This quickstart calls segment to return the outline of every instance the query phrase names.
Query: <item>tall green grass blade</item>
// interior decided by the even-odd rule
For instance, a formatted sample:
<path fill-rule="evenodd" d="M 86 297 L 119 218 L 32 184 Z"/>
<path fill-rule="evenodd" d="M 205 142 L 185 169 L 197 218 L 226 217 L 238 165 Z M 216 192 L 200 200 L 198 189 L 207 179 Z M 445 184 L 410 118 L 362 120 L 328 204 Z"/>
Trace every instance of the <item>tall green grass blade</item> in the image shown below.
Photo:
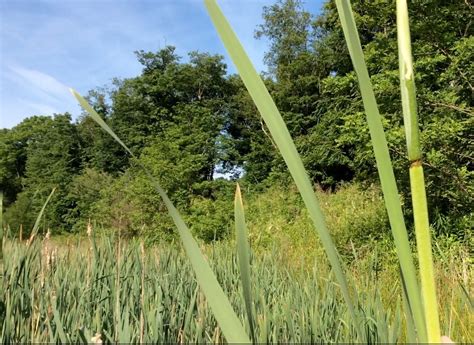
<path fill-rule="evenodd" d="M 416 332 L 415 327 L 412 310 L 408 301 L 407 290 L 405 282 L 403 278 L 403 274 L 401 274 L 402 291 L 403 307 L 404 305 L 406 326 L 407 326 L 406 331 L 407 343 L 413 344 L 417 342 Z"/>
<path fill-rule="evenodd" d="M 205 5 L 217 31 L 222 41 L 238 71 L 250 95 L 269 129 L 276 144 L 285 161 L 303 199 L 323 245 L 342 292 L 344 298 L 355 324 L 360 323 L 351 298 L 346 278 L 338 256 L 338 252 L 326 226 L 324 218 L 310 181 L 307 175 L 300 157 L 288 130 L 274 102 L 260 77 L 215 0 L 205 0 Z"/>
<path fill-rule="evenodd" d="M 196 304 L 196 300 L 199 290 L 200 289 L 196 288 L 193 294 L 188 307 L 185 318 L 183 327 L 183 331 L 186 333 L 188 331 L 191 324 L 191 321 Z"/>
<path fill-rule="evenodd" d="M 336 4 L 348 48 L 358 79 L 370 133 L 386 207 L 395 243 L 400 264 L 407 288 L 408 300 L 412 309 L 417 331 L 421 342 L 426 342 L 426 326 L 423 313 L 423 307 L 414 264 L 402 211 L 394 174 L 380 115 L 370 79 L 365 62 L 363 53 L 356 26 L 349 0 L 336 0 Z"/>
<path fill-rule="evenodd" d="M 392 344 L 396 344 L 398 342 L 401 326 L 402 320 L 400 303 L 398 302 L 397 301 L 396 313 L 395 311 L 394 321 L 391 328 L 390 329 L 389 333 L 388 342 Z"/>
<path fill-rule="evenodd" d="M 138 163 L 145 173 L 163 200 L 176 226 L 185 250 L 195 272 L 196 278 L 206 297 L 209 305 L 226 339 L 230 343 L 251 343 L 240 321 L 234 311 L 229 301 L 218 282 L 208 263 L 201 252 L 197 243 L 182 218 L 178 211 L 174 206 L 166 193 L 155 179 L 144 166 Z M 96 122 L 120 144 L 132 157 L 136 158 L 129 148 L 126 146 L 79 93 L 71 89 L 73 95 Z"/>
<path fill-rule="evenodd" d="M 429 221 L 422 161 L 422 156 L 419 138 L 415 84 L 412 59 L 408 12 L 406 0 L 397 0 L 397 28 L 399 56 L 400 83 L 408 156 L 410 163 L 410 178 L 414 216 L 414 220 L 420 270 L 421 285 L 427 332 L 427 342 L 440 342 L 441 337 L 436 292 Z"/>
<path fill-rule="evenodd" d="M 56 330 L 57 334 L 59 337 L 60 342 L 64 344 L 68 343 L 68 339 L 64 331 L 60 316 L 56 307 L 55 302 L 53 304 L 53 316 L 56 327 Z"/>
<path fill-rule="evenodd" d="M 23 211 L 24 218 L 26 215 L 30 210 L 36 197 L 40 190 L 36 189 L 32 196 L 29 200 L 26 207 Z M 19 233 L 19 237 L 21 240 L 22 236 L 23 224 L 20 224 Z"/>
<path fill-rule="evenodd" d="M 247 229 L 245 221 L 245 217 L 241 192 L 239 184 L 237 184 L 236 188 L 234 206 L 235 222 L 237 246 L 239 268 L 240 270 L 240 275 L 243 291 L 244 299 L 251 336 L 253 342 L 256 342 L 254 326 L 254 320 L 252 310 L 252 301 L 250 269 L 250 251 L 249 247 Z"/>
<path fill-rule="evenodd" d="M 51 192 L 47 198 L 40 211 L 37 217 L 31 232 L 30 241 L 31 244 L 31 240 L 34 239 L 38 232 L 41 220 L 42 217 L 47 205 L 52 197 L 56 189 L 57 188 L 53 188 Z"/>
<path fill-rule="evenodd" d="M 164 201 L 168 209 L 169 213 L 178 229 L 184 248 L 196 274 L 197 280 L 203 291 L 216 319 L 219 324 L 226 339 L 230 343 L 251 343 L 240 321 L 233 310 L 228 299 L 224 293 L 209 265 L 201 252 L 197 243 L 194 239 L 179 213 L 170 200 L 163 189 L 159 186 L 157 182 L 153 179 L 154 186 Z"/>
<path fill-rule="evenodd" d="M 91 341 L 88 339 L 85 334 L 84 329 L 79 329 L 78 331 L 80 339 L 83 342 L 81 343 L 87 344 Z"/>

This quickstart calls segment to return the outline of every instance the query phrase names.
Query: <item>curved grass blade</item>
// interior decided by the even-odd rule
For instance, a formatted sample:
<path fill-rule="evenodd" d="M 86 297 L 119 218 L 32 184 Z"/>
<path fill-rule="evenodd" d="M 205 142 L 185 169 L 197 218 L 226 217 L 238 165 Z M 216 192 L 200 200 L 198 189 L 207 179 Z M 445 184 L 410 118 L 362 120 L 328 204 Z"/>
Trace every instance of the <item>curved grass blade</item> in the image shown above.
<path fill-rule="evenodd" d="M 224 293 L 209 265 L 201 252 L 197 243 L 193 237 L 189 229 L 184 222 L 181 216 L 157 181 L 149 172 L 145 167 L 138 162 L 139 165 L 143 170 L 163 200 L 177 228 L 186 253 L 196 274 L 196 278 L 223 333 L 228 343 L 251 343 L 239 319 L 235 313 L 227 297 Z M 83 107 L 97 123 L 119 143 L 132 157 L 137 158 L 131 151 L 118 137 L 79 93 L 71 89 L 71 92 Z"/>
<path fill-rule="evenodd" d="M 419 135 L 415 86 L 411 48 L 411 42 L 409 26 L 408 11 L 406 0 L 397 0 L 397 26 L 399 57 L 400 83 L 408 156 L 410 163 L 409 169 L 412 197 L 412 203 L 414 214 L 414 221 L 420 269 L 421 288 L 427 332 L 427 339 L 429 343 L 441 342 L 441 338 L 434 272 L 430 229 L 424 177 L 422 162 L 422 156 Z"/>
<path fill-rule="evenodd" d="M 304 168 L 303 164 L 288 130 L 272 98 L 232 29 L 215 0 L 204 0 L 209 14 L 220 37 L 239 73 L 241 78 L 271 133 L 276 145 L 285 161 L 308 210 L 319 236 L 341 289 L 344 299 L 355 324 L 359 325 L 359 318 L 351 298 L 346 278 L 340 262 L 337 250 L 326 226 L 324 218 L 310 181 Z"/>
<path fill-rule="evenodd" d="M 59 338 L 60 342 L 64 344 L 68 343 L 68 338 L 65 333 L 57 307 L 55 303 L 53 303 L 53 319 L 55 323 L 57 335 Z"/>
<path fill-rule="evenodd" d="M 41 220 L 42 217 L 47 205 L 52 197 L 56 189 L 56 187 L 52 189 L 52 190 L 42 207 L 37 217 L 33 227 L 32 230 L 28 243 L 31 244 L 31 243 L 37 234 Z"/>
<path fill-rule="evenodd" d="M 128 153 L 133 157 L 135 156 L 126 145 L 122 141 L 112 130 L 105 122 L 89 104 L 78 92 L 71 88 L 70 91 L 80 104 L 83 109 L 88 113 L 97 124 L 117 141 L 126 151 Z"/>
<path fill-rule="evenodd" d="M 418 334 L 421 342 L 426 342 L 426 328 L 420 291 L 418 285 L 416 272 L 409 243 L 408 236 L 404 220 L 394 174 L 380 115 L 365 61 L 350 3 L 348 0 L 336 0 L 336 4 L 348 48 L 358 79 L 370 133 L 386 207 L 396 247 L 399 260 L 407 289 L 408 300 L 410 304 Z"/>
<path fill-rule="evenodd" d="M 416 335 L 415 326 L 413 318 L 413 313 L 408 302 L 407 291 L 406 285 L 404 280 L 403 278 L 403 274 L 401 274 L 402 294 L 403 304 L 405 312 L 406 330 L 407 331 L 406 338 L 407 343 L 414 344 L 417 342 L 416 339 Z"/>
<path fill-rule="evenodd" d="M 254 321 L 252 310 L 251 280 L 250 275 L 250 252 L 248 240 L 248 235 L 245 221 L 245 217 L 241 192 L 239 184 L 237 184 L 236 188 L 234 205 L 235 223 L 237 245 L 238 259 L 240 272 L 240 276 L 243 290 L 244 299 L 251 336 L 253 342 L 256 342 L 255 336 Z"/>
<path fill-rule="evenodd" d="M 191 322 L 196 303 L 196 300 L 199 290 L 197 286 L 191 298 L 185 317 L 184 321 L 183 330 L 184 334 L 188 334 L 189 333 L 189 329 Z"/>

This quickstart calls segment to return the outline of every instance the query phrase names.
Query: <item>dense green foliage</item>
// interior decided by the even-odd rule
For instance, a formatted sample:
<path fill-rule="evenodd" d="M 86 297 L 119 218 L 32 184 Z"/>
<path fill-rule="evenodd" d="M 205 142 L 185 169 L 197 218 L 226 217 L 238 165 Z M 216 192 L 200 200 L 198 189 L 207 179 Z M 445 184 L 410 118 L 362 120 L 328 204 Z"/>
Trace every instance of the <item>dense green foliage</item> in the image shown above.
<path fill-rule="evenodd" d="M 95 109 L 153 173 L 185 216 L 195 234 L 206 241 L 223 238 L 228 234 L 232 217 L 233 182 L 217 178 L 223 174 L 231 179 L 242 178 L 244 186 L 253 191 L 288 182 L 286 167 L 239 77 L 228 74 L 222 57 L 193 51 L 183 62 L 171 46 L 157 52 L 136 52 L 137 59 L 143 66 L 142 74 L 134 78 L 115 81 L 109 88 L 90 91 L 88 99 Z M 21 225 L 27 234 L 42 203 L 53 187 L 58 189 L 46 211 L 42 227 L 71 232 L 83 231 L 88 221 L 129 235 L 146 234 L 150 240 L 174 237 L 174 229 L 161 200 L 142 172 L 111 138 L 84 115 L 72 124 L 69 114 L 57 115 L 52 118 L 33 116 L 13 128 L 0 130 L 0 188 L 4 193 L 5 220 L 15 233 Z M 263 10 L 264 23 L 257 28 L 256 37 L 266 37 L 271 44 L 265 58 L 269 68 L 265 81 L 295 141 L 312 181 L 325 189 L 336 189 L 342 182 L 357 181 L 368 187 L 377 180 L 375 163 L 356 77 L 345 45 L 334 3 L 328 2 L 318 17 L 305 12 L 298 0 L 281 0 Z M 438 233 L 452 234 L 465 239 L 471 234 L 474 195 L 473 166 L 474 106 L 472 85 L 474 50 L 472 5 L 462 1 L 426 0 L 410 4 L 411 24 L 422 145 L 432 226 Z M 395 18 L 395 4 L 391 1 L 381 0 L 373 2 L 354 1 L 353 5 L 367 63 L 388 137 L 389 145 L 406 212 L 410 213 L 410 195 L 399 87 Z"/>

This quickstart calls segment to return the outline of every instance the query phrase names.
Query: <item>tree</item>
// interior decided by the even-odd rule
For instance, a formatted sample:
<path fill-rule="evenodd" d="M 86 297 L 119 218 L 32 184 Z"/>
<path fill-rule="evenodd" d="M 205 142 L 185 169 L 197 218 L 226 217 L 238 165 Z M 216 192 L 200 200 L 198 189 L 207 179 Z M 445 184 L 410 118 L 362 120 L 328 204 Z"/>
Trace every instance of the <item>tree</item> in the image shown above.
<path fill-rule="evenodd" d="M 16 202 L 12 205 L 6 215 L 7 220 L 14 224 L 19 225 L 24 219 L 15 219 L 14 215 L 29 215 L 25 219 L 25 233 L 31 230 L 32 222 L 42 205 L 53 188 L 58 188 L 55 196 L 50 202 L 45 213 L 45 218 L 49 226 L 53 228 L 60 228 L 64 226 L 64 217 L 70 205 L 66 197 L 68 187 L 73 175 L 77 172 L 80 166 L 80 159 L 78 155 L 78 136 L 69 114 L 59 114 L 52 117 L 33 117 L 25 120 L 11 131 L 17 140 L 15 143 L 18 149 L 17 160 L 23 186 L 22 191 L 18 194 Z"/>
<path fill-rule="evenodd" d="M 120 172 L 124 171 L 128 166 L 128 157 L 109 135 L 96 125 L 95 121 L 84 112 L 78 120 L 76 125 L 79 138 L 81 164 L 81 168 L 90 168 L 116 175 Z M 106 122 L 110 122 L 112 107 L 110 103 L 110 96 L 113 91 L 108 88 L 99 88 L 94 90 L 89 91 L 86 98 L 94 109 Z M 115 81 L 115 85 L 119 85 L 119 81 Z"/>
<path fill-rule="evenodd" d="M 11 129 L 2 129 L 0 133 L 0 185 L 4 193 L 5 200 L 4 201 L 6 208 L 15 201 L 18 193 L 23 189 L 26 170 L 27 152 L 28 145 L 31 141 L 37 129 L 43 126 L 47 119 L 44 117 L 34 116 L 26 119 L 16 126 Z"/>
<path fill-rule="evenodd" d="M 334 72 L 334 66 L 329 62 L 332 57 L 333 51 L 324 44 L 327 34 L 325 30 L 319 29 L 316 24 L 310 25 L 312 21 L 311 15 L 304 10 L 300 1 L 288 0 L 280 0 L 275 5 L 264 8 L 263 15 L 265 22 L 257 32 L 257 37 L 266 37 L 271 42 L 269 54 L 267 53 L 266 60 L 277 81 L 272 89 L 272 95 L 294 140 L 313 181 L 325 186 L 332 186 L 341 181 L 350 179 L 353 175 L 353 171 L 349 168 L 346 156 L 336 145 L 336 140 L 339 134 L 336 127 L 341 121 L 335 116 L 328 116 L 326 106 L 329 100 L 322 97 L 323 85 L 324 80 Z M 280 174 L 287 171 L 279 156 L 270 169 Z"/>
<path fill-rule="evenodd" d="M 309 40 L 310 36 L 310 14 L 303 10 L 301 0 L 279 0 L 275 5 L 263 7 L 263 16 L 265 23 L 259 26 L 255 33 L 256 38 L 266 37 L 270 42 L 270 49 L 265 55 L 265 61 L 270 68 L 276 75 L 278 79 L 285 76 L 281 72 L 281 68 L 292 64 L 297 57 L 301 54 L 309 51 L 310 44 Z"/>
<path fill-rule="evenodd" d="M 267 62 L 277 82 L 272 90 L 272 94 L 288 126 L 313 181 L 326 186 L 334 186 L 339 182 L 355 178 L 364 181 L 377 180 L 376 168 L 358 85 L 346 47 L 335 4 L 327 1 L 321 14 L 313 18 L 306 13 L 298 1 L 281 0 L 263 11 L 264 23 L 257 32 L 257 37 L 266 37 L 270 42 L 270 50 L 267 56 Z M 412 3 L 409 8 L 412 14 L 413 49 L 420 118 L 431 210 L 432 214 L 459 220 L 463 225 L 471 213 L 473 176 L 472 161 L 472 145 L 468 144 L 472 136 L 473 94 L 472 79 L 473 15 L 472 6 L 468 2 L 456 1 L 428 0 Z M 398 74 L 398 56 L 396 40 L 395 5 L 392 1 L 382 0 L 373 2 L 354 1 L 352 5 L 361 40 L 387 134 L 395 170 L 404 196 L 409 200 L 409 183 L 403 129 Z M 271 170 L 276 172 L 285 166 L 276 160 L 271 164 Z"/>
<path fill-rule="evenodd" d="M 410 3 L 412 21 L 411 26 L 422 144 L 425 155 L 424 163 L 426 167 L 427 183 L 431 214 L 435 215 L 435 224 L 439 223 L 437 217 L 449 217 L 451 223 L 442 230 L 463 232 L 466 228 L 467 218 L 472 217 L 470 206 L 474 201 L 471 186 L 473 185 L 472 150 L 467 143 L 473 132 L 472 119 L 472 87 L 467 80 L 473 80 L 472 59 L 472 6 L 466 2 L 433 0 Z M 371 76 L 388 139 L 396 174 L 403 194 L 409 200 L 409 188 L 407 163 L 403 133 L 398 74 L 398 58 L 396 42 L 395 5 L 391 1 L 367 2 L 358 1 L 353 3 L 355 17 L 360 33 L 368 68 Z M 346 69 L 344 53 L 343 58 L 334 55 L 334 59 L 341 68 L 335 68 L 333 73 L 324 80 L 322 98 L 331 100 L 326 106 L 326 116 L 334 116 L 343 120 L 338 125 L 340 134 L 337 138 L 338 147 L 342 149 L 358 179 L 377 178 L 375 164 L 361 100 L 354 74 L 351 69 Z M 321 18 L 317 22 L 325 33 L 324 44 L 332 47 L 328 51 L 337 51 L 342 32 L 334 5 L 328 2 Z"/>

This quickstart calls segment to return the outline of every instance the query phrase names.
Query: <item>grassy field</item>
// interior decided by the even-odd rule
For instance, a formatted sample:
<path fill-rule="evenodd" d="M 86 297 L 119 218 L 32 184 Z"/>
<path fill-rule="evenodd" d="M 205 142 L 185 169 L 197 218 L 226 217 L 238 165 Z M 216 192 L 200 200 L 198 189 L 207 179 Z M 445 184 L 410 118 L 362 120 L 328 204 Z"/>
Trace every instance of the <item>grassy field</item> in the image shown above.
<path fill-rule="evenodd" d="M 223 343 L 224 338 L 195 279 L 189 263 L 183 251 L 174 245 L 146 247 L 137 242 L 103 238 L 93 241 L 85 237 L 72 237 L 59 240 L 51 239 L 38 240 L 29 246 L 16 240 L 5 240 L 0 301 L 0 342 L 77 342 L 84 343 L 100 339 L 105 342 L 206 342 Z M 260 248 L 252 258 L 251 283 L 254 299 L 255 335 L 258 342 L 350 342 L 357 338 L 347 309 L 322 253 L 315 250 L 311 259 L 294 260 L 296 256 L 308 250 L 304 247 L 293 247 L 290 252 L 288 247 L 275 245 L 270 248 Z M 361 311 L 365 341 L 369 343 L 386 343 L 405 341 L 402 301 L 397 266 L 382 264 L 388 260 L 376 250 L 353 249 L 357 258 L 347 262 L 349 284 L 359 291 L 357 308 Z M 469 257 L 464 248 L 443 244 L 443 256 L 437 259 L 436 272 L 440 302 L 439 307 L 443 334 L 448 334 L 458 342 L 471 342 L 474 338 L 472 329 L 473 315 L 460 283 L 468 290 L 471 283 L 472 271 L 469 266 Z M 250 327 L 245 313 L 234 243 L 224 242 L 201 247 L 237 314 L 248 331 Z"/>

